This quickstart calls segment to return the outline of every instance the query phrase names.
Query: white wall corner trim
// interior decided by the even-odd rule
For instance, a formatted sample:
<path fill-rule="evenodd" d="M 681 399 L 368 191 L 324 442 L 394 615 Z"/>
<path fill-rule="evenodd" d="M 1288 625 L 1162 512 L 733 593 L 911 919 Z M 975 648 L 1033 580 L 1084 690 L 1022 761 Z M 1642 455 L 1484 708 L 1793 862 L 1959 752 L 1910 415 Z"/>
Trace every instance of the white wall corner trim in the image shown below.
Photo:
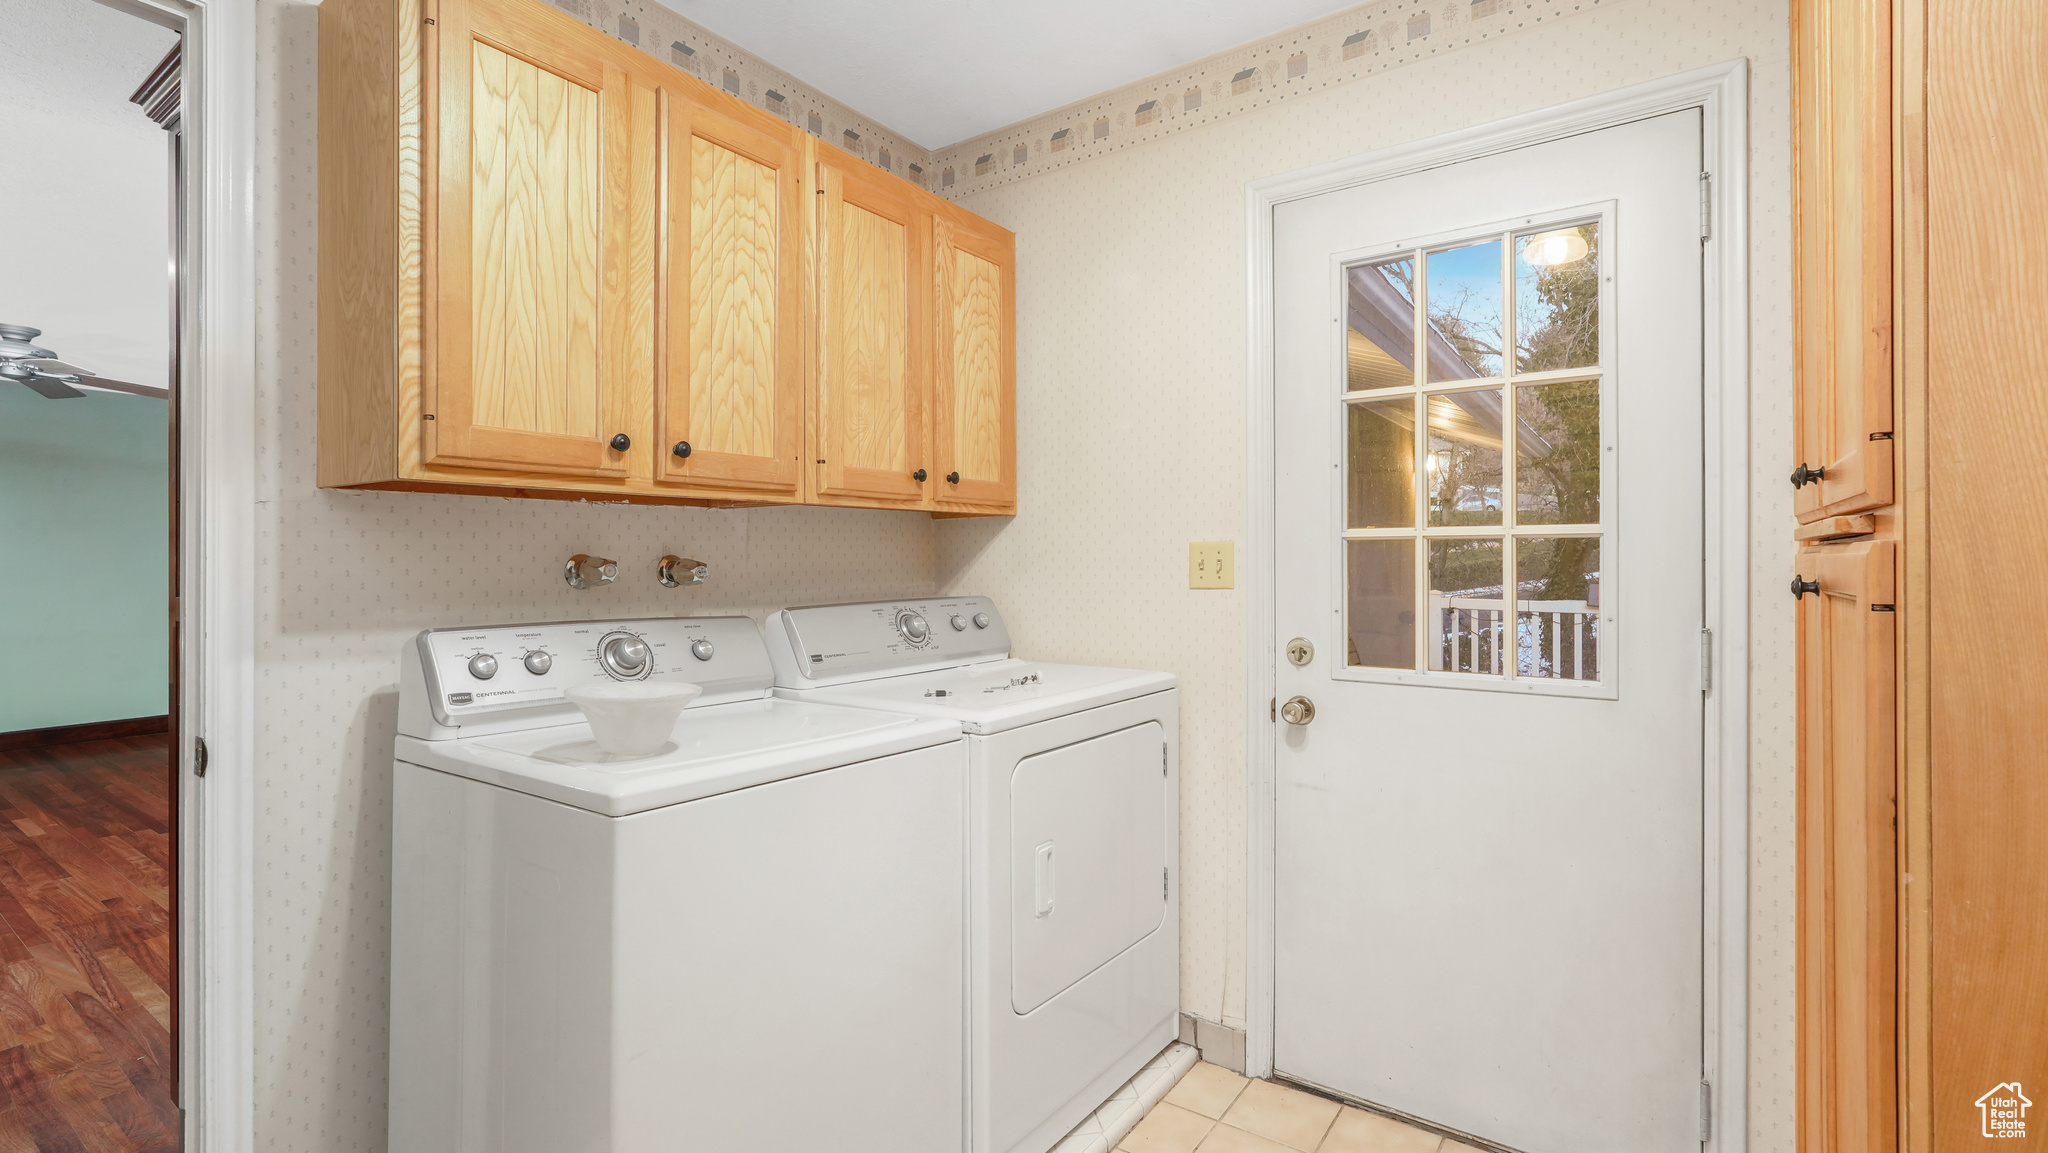
<path fill-rule="evenodd" d="M 110 6 L 184 31 L 183 249 L 186 261 L 179 372 L 181 629 L 179 746 L 172 756 L 179 798 L 178 1045 L 185 1148 L 193 1153 L 254 1153 L 254 725 L 256 564 L 255 295 L 254 235 L 256 0 L 102 0 Z M 204 740 L 209 754 L 204 778 L 194 772 L 196 740 Z"/>
<path fill-rule="evenodd" d="M 1748 560 L 1749 554 L 1748 61 L 1741 58 L 1567 103 L 1246 184 L 1245 210 L 1247 270 L 1247 552 L 1240 570 L 1246 600 L 1247 1076 L 1270 1076 L 1274 1070 L 1275 977 L 1274 760 L 1270 703 L 1275 696 L 1274 432 L 1273 210 L 1282 203 L 1690 108 L 1702 111 L 1703 163 L 1710 180 L 1711 235 L 1703 244 L 1705 440 L 1706 623 L 1714 639 L 1713 682 L 1704 699 L 1703 1077 L 1713 1084 L 1711 1135 L 1701 1146 L 1710 1153 L 1745 1153 L 1747 1144 L 1748 950 Z"/>

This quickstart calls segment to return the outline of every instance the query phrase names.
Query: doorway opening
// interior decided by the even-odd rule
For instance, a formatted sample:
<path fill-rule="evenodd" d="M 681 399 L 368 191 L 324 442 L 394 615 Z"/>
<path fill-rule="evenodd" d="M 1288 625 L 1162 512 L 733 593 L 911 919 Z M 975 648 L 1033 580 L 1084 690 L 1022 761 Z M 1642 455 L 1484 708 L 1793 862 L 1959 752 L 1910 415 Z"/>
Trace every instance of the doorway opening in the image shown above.
<path fill-rule="evenodd" d="M 10 241 L 0 260 L 0 554 L 0 639 L 10 656 L 0 674 L 0 1071 L 10 1095 L 0 1106 L 0 1147 L 169 1151 L 180 1148 L 178 734 L 178 388 L 182 291 L 183 33 L 175 24 L 90 0 L 0 0 L 11 49 L 0 77 L 10 151 L 35 162 L 0 186 L 0 218 L 10 221 Z"/>

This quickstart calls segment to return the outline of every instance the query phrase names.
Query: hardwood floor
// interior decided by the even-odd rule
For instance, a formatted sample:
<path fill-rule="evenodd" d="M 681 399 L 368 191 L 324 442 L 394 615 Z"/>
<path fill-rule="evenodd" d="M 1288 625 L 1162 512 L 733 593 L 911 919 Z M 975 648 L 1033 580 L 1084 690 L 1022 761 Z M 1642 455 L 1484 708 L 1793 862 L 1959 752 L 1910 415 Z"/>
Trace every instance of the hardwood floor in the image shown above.
<path fill-rule="evenodd" d="M 0 753 L 0 1153 L 155 1153 L 179 1148 L 179 1125 L 172 1084 L 170 858 L 167 737 L 139 737 Z"/>

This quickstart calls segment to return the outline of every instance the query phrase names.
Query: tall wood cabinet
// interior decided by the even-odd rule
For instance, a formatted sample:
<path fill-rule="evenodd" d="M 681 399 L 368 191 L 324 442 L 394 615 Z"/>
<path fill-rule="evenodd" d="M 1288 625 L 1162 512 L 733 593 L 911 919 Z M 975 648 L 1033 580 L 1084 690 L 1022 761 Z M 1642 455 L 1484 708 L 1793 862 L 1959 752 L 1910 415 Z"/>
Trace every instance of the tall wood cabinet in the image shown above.
<path fill-rule="evenodd" d="M 1014 236 L 536 0 L 330 0 L 322 5 L 319 483 L 323 486 L 695 504 L 823 503 L 982 516 L 1015 512 Z"/>
<path fill-rule="evenodd" d="M 1800 676 L 1799 1108 L 1801 1153 L 2016 1148 L 2014 1120 L 2036 1141 L 2048 1127 L 2048 1103 L 2019 1118 L 1998 1115 L 1997 1102 L 2048 1087 L 2048 753 L 2048 495 L 2048 320 L 2048 115 L 2048 9 L 1998 0 L 1794 0 L 1798 433 L 1793 450 Z"/>

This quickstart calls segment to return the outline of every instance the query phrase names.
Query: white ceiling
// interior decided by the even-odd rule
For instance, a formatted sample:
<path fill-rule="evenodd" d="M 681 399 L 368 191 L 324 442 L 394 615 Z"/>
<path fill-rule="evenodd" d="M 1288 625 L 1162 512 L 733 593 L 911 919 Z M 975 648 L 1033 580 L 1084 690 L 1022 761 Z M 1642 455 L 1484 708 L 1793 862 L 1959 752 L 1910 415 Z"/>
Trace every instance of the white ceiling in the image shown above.
<path fill-rule="evenodd" d="M 659 0 L 667 7 L 930 150 L 943 147 L 1348 7 L 1339 0 L 1046 0 L 1031 4 L 1005 0 Z"/>

